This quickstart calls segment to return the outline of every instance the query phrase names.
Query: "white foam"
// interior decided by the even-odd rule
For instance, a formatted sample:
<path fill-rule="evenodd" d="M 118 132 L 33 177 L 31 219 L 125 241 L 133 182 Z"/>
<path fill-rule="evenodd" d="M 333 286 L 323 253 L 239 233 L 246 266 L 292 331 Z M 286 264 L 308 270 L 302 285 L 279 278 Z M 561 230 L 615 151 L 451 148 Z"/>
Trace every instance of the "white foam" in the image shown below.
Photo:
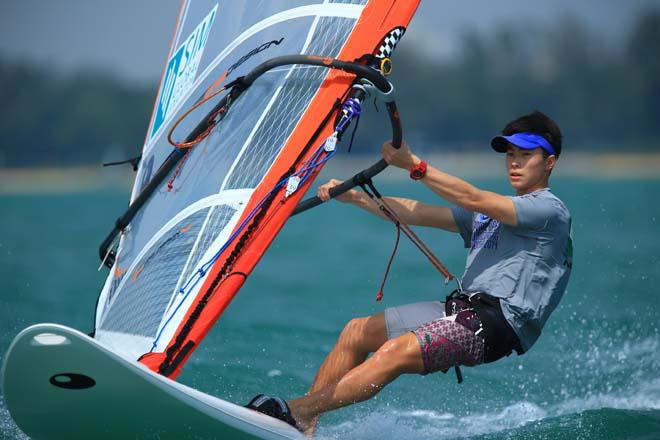
<path fill-rule="evenodd" d="M 280 376 L 282 375 L 282 371 L 277 369 L 273 369 L 273 370 L 268 371 L 267 376 L 271 378 L 274 377 Z"/>
<path fill-rule="evenodd" d="M 660 377 L 637 387 L 629 392 L 620 394 L 614 393 L 602 393 L 590 395 L 582 398 L 573 398 L 554 406 L 553 411 L 553 415 L 558 416 L 586 411 L 606 408 L 624 410 L 656 410 L 660 409 Z"/>
<path fill-rule="evenodd" d="M 23 433 L 14 422 L 10 416 L 9 412 L 4 404 L 4 400 L 2 395 L 0 395 L 0 438 L 9 438 L 17 440 L 30 440 L 28 436 Z"/>
<path fill-rule="evenodd" d="M 320 426 L 319 435 L 323 438 L 337 438 L 367 439 L 398 438 L 431 439 L 437 440 L 472 437 L 493 434 L 519 428 L 529 424 L 547 419 L 577 414 L 590 410 L 608 409 L 629 410 L 660 410 L 660 377 L 630 389 L 623 393 L 605 393 L 589 395 L 579 398 L 573 398 L 557 404 L 542 405 L 528 401 L 517 402 L 496 410 L 462 415 L 423 409 L 406 410 L 386 408 L 366 415 L 357 413 L 353 419 L 333 426 Z"/>

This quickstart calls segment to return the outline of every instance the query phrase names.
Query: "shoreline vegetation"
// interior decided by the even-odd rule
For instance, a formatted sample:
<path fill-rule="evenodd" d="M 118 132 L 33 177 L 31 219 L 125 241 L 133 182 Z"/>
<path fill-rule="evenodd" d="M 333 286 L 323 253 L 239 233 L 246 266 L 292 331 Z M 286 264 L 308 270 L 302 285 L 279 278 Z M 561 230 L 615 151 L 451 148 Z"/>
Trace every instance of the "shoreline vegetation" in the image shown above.
<path fill-rule="evenodd" d="M 576 18 L 567 17 L 546 26 L 522 26 L 517 22 L 504 21 L 489 31 L 464 30 L 454 56 L 438 60 L 421 50 L 414 40 L 404 39 L 397 52 L 391 79 L 394 85 L 406 139 L 418 154 L 427 155 L 444 150 L 423 147 L 435 145 L 461 146 L 460 152 L 484 153 L 482 142 L 499 132 L 509 120 L 538 108 L 559 123 L 567 141 L 586 152 L 609 153 L 631 150 L 650 153 L 660 151 L 660 65 L 657 61 L 660 50 L 660 7 L 650 7 L 642 11 L 619 41 L 605 44 L 599 35 L 590 31 Z M 111 76 L 108 72 L 84 71 L 67 75 L 55 75 L 47 67 L 9 58 L 0 53 L 0 98 L 11 108 L 0 120 L 0 167 L 79 166 L 135 156 L 141 150 L 157 90 L 157 81 L 147 84 L 136 84 Z M 382 107 L 369 100 L 363 103 L 364 112 L 360 120 L 360 129 L 355 132 L 354 152 L 373 151 L 360 149 L 389 134 Z M 183 127 L 174 137 L 185 136 Z M 225 137 L 222 124 L 217 135 Z M 202 114 L 193 114 L 191 118 L 202 118 Z"/>
<path fill-rule="evenodd" d="M 104 168 L 99 165 L 86 165 L 69 167 L 40 167 L 0 168 L 0 195 L 60 194 L 107 190 L 130 191 L 133 182 L 134 174 L 128 166 L 119 168 Z M 636 153 L 609 153 L 597 154 L 585 152 L 566 152 L 561 158 L 554 173 L 555 177 L 616 180 L 660 179 L 660 152 Z M 427 154 L 422 156 L 431 164 L 446 172 L 468 180 L 478 178 L 505 178 L 502 156 L 490 153 Z M 319 184 L 326 178 L 333 177 L 344 179 L 369 166 L 378 159 L 374 156 L 356 156 L 352 157 L 339 157 L 328 163 L 315 184 Z M 377 177 L 381 180 L 395 181 L 408 179 L 405 173 L 387 169 Z"/>

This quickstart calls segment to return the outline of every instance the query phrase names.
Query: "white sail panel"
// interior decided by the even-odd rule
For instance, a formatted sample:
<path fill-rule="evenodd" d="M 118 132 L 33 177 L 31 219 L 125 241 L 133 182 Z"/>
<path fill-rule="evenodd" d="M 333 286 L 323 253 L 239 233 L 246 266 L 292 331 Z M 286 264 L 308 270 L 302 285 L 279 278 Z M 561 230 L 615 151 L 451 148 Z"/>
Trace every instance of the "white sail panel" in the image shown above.
<path fill-rule="evenodd" d="M 260 183 L 326 77 L 328 70 L 320 67 L 290 66 L 276 69 L 264 75 L 232 105 L 228 114 L 211 135 L 190 151 L 183 163 L 149 199 L 122 236 L 115 263 L 102 292 L 97 309 L 96 337 L 128 356 L 162 348 L 174 332 L 201 283 L 199 278 L 185 296 L 180 291 L 183 285 L 188 285 L 208 257 L 218 251 L 234 227 L 251 193 Z M 225 81 L 229 81 L 247 72 L 265 60 L 279 55 L 302 54 L 336 57 L 353 29 L 365 2 L 272 2 L 215 2 L 195 1 L 184 4 L 184 17 L 177 32 L 179 41 L 184 41 L 204 23 L 209 21 L 209 12 L 217 8 L 191 90 L 164 113 L 160 128 L 155 117 L 149 130 L 154 134 L 145 147 L 133 194 L 134 199 L 171 152 L 166 133 L 177 116 L 192 106 L 226 72 L 231 72 Z M 243 205 L 216 197 L 232 190 L 247 191 Z M 192 130 L 200 118 L 192 117 L 183 121 L 177 129 L 178 140 Z M 212 108 L 211 102 L 198 110 L 202 116 Z M 214 200 L 209 204 L 199 205 L 199 200 Z M 178 40 L 172 47 L 183 47 Z"/>

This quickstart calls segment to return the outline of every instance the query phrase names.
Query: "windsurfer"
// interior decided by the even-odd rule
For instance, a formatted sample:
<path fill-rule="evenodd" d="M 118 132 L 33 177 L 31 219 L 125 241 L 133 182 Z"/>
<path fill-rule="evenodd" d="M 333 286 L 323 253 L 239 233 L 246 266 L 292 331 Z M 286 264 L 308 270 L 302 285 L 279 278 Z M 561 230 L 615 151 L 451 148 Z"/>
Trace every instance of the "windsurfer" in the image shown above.
<path fill-rule="evenodd" d="M 322 413 L 371 398 L 386 385 L 405 373 L 427 374 L 461 365 L 471 366 L 500 359 L 515 350 L 519 354 L 528 351 L 537 340 L 545 323 L 563 295 L 572 267 L 571 219 L 567 208 L 548 188 L 549 178 L 561 152 L 562 136 L 558 125 L 543 113 L 537 111 L 513 120 L 490 143 L 495 151 L 504 153 L 509 182 L 516 193 L 515 197 L 482 190 L 427 163 L 413 153 L 405 143 L 397 150 L 388 142 L 383 145 L 382 154 L 388 164 L 409 171 L 412 179 L 418 180 L 454 207 L 432 205 L 409 199 L 385 197 L 387 204 L 403 222 L 413 225 L 435 227 L 460 234 L 469 249 L 463 281 L 463 291 L 453 293 L 446 301 L 416 303 L 390 308 L 373 316 L 353 319 L 343 329 L 336 344 L 321 366 L 309 391 L 305 396 L 288 401 L 259 395 L 248 406 L 282 419 L 311 436 Z M 365 193 L 351 190 L 336 198 L 343 202 L 353 204 L 377 216 L 385 217 L 376 204 Z M 329 189 L 341 182 L 333 179 L 318 189 L 318 197 L 329 200 Z"/>

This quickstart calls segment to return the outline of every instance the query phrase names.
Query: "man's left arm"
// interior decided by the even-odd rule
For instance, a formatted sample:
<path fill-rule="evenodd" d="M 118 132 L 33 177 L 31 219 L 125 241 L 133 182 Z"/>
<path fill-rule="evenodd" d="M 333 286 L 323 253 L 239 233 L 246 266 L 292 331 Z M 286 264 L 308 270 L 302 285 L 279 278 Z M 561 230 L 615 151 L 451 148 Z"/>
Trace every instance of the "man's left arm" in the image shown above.
<path fill-rule="evenodd" d="M 470 211 L 482 213 L 505 224 L 516 226 L 516 211 L 514 203 L 511 198 L 492 192 L 482 190 L 459 178 L 444 172 L 428 164 L 426 174 L 421 180 L 424 184 L 441 197 L 451 203 Z M 408 170 L 419 163 L 420 159 L 411 152 L 404 142 L 399 150 L 395 150 L 388 141 L 383 146 L 383 156 L 388 164 Z"/>

